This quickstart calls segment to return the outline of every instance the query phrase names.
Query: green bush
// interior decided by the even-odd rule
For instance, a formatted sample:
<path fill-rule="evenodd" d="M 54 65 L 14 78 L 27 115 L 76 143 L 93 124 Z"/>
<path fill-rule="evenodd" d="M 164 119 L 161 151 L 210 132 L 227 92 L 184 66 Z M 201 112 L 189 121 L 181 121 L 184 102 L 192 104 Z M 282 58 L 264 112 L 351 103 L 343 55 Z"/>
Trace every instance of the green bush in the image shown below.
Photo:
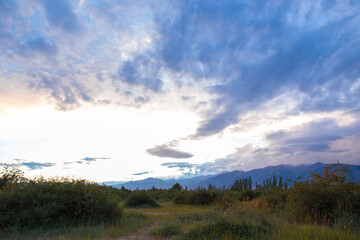
<path fill-rule="evenodd" d="M 185 204 L 189 201 L 188 200 L 186 192 L 181 192 L 179 193 L 173 198 L 173 202 L 176 204 Z"/>
<path fill-rule="evenodd" d="M 259 192 L 256 192 L 249 189 L 246 190 L 240 193 L 239 198 L 240 201 L 249 201 L 259 196 Z"/>
<path fill-rule="evenodd" d="M 24 177 L 24 173 L 20 170 L 18 168 L 7 165 L 6 165 L 4 166 L 3 166 L 0 172 L 0 190 L 5 188 L 11 184 L 15 183 L 24 182 L 26 181 L 26 178 Z"/>
<path fill-rule="evenodd" d="M 73 225 L 102 222 L 118 219 L 122 213 L 118 203 L 118 198 L 106 187 L 88 183 L 82 180 L 69 180 L 65 179 L 49 180 L 40 179 L 24 183 L 14 183 L 0 191 L 0 228 L 5 229 L 10 228 L 29 228 L 45 226 L 48 227 Z"/>
<path fill-rule="evenodd" d="M 150 233 L 152 235 L 164 238 L 168 238 L 173 236 L 181 234 L 181 230 L 179 226 L 172 224 L 165 224 L 165 225 L 160 227 L 160 228 L 153 229 Z"/>
<path fill-rule="evenodd" d="M 264 201 L 267 207 L 273 208 L 282 209 L 285 207 L 287 199 L 288 192 L 283 190 L 269 189 L 271 190 L 265 190 L 260 193 L 260 200 Z"/>
<path fill-rule="evenodd" d="M 125 205 L 126 207 L 135 208 L 151 208 L 160 207 L 159 204 L 158 204 L 145 192 L 139 191 L 141 192 L 136 192 L 130 195 L 130 196 L 126 202 L 125 201 Z"/>
<path fill-rule="evenodd" d="M 261 239 L 261 234 L 267 231 L 267 227 L 260 224 L 252 224 L 245 222 L 238 223 L 225 219 L 217 219 L 216 221 L 205 225 L 200 225 L 190 230 L 188 233 L 184 234 L 182 239 L 196 240 L 197 239 L 219 239 L 223 238 L 230 239 Z"/>
<path fill-rule="evenodd" d="M 319 223 L 335 223 L 341 221 L 347 221 L 352 222 L 354 218 L 360 218 L 360 184 L 353 182 L 347 178 L 347 168 L 337 164 L 324 166 L 321 174 L 316 174 L 312 173 L 312 177 L 311 181 L 301 182 L 295 182 L 293 187 L 290 190 L 288 198 L 288 207 L 289 211 L 292 215 L 293 219 L 300 221 L 314 222 Z"/>
<path fill-rule="evenodd" d="M 219 214 L 219 212 L 213 211 L 206 211 L 208 212 L 184 214 L 177 216 L 177 219 L 182 223 L 190 223 L 204 221 L 217 218 Z"/>
<path fill-rule="evenodd" d="M 304 183 L 296 183 L 290 191 L 288 202 L 288 207 L 294 219 L 301 221 L 305 221 L 321 223 L 333 223 L 348 215 L 350 217 L 355 216 L 360 217 L 360 189 L 359 184 L 349 183 L 340 183 L 336 185 L 325 185 L 317 183 L 311 183 L 308 182 Z"/>
<path fill-rule="evenodd" d="M 187 204 L 200 205 L 208 205 L 216 202 L 217 199 L 221 198 L 222 194 L 217 191 L 209 191 L 201 189 L 202 190 L 198 189 L 200 190 L 192 191 L 190 192 L 187 198 Z"/>

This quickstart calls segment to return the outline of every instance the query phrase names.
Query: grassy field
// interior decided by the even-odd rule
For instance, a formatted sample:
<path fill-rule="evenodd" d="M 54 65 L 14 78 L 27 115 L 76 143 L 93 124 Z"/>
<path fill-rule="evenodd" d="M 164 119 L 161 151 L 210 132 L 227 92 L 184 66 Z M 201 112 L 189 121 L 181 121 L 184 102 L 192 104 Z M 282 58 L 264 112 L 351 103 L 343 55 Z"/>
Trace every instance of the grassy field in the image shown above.
<path fill-rule="evenodd" d="M 210 239 L 219 240 L 242 239 L 258 239 L 279 240 L 283 239 L 308 240 L 360 240 L 360 184 L 345 180 L 342 174 L 325 174 L 311 181 L 298 182 L 288 189 L 274 179 L 272 185 L 269 178 L 268 184 L 252 189 L 250 179 L 243 179 L 235 182 L 232 188 L 219 190 L 211 186 L 194 190 L 182 190 L 181 186 L 175 184 L 170 190 L 158 189 L 132 191 L 124 189 L 117 189 L 90 183 L 84 180 L 62 179 L 22 179 L 18 177 L 10 182 L 5 174 L 0 180 L 5 180 L 0 187 L 0 239 L 115 239 L 119 240 L 134 239 L 164 239 L 183 240 Z"/>
<path fill-rule="evenodd" d="M 7 239 L 52 239 L 56 240 L 69 239 L 170 239 L 176 240 L 185 239 L 221 239 L 225 240 L 232 239 L 286 239 L 311 240 L 315 239 L 332 240 L 356 240 L 360 239 L 360 233 L 356 231 L 352 231 L 348 229 L 341 229 L 337 226 L 331 226 L 311 224 L 300 224 L 292 223 L 287 218 L 285 213 L 267 209 L 258 209 L 254 201 L 240 202 L 228 209 L 221 209 L 218 205 L 199 206 L 175 204 L 171 202 L 163 202 L 159 208 L 125 208 L 124 213 L 121 219 L 115 223 L 62 228 L 54 229 L 36 229 L 23 233 L 14 234 Z"/>

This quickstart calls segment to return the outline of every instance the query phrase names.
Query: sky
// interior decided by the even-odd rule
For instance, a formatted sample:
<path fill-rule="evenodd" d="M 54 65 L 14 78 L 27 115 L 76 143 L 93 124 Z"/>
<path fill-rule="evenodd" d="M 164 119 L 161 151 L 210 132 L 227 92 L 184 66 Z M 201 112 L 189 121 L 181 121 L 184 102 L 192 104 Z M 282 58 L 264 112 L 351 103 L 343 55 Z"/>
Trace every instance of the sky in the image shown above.
<path fill-rule="evenodd" d="M 352 0 L 265 1 L 163 0 L 150 1 L 124 0 L 0 0 L 0 165 L 11 165 L 24 171 L 26 176 L 65 176 L 88 179 L 94 181 L 127 181 L 154 177 L 167 178 L 217 174 L 225 171 L 246 170 L 282 164 L 300 165 L 318 162 L 333 163 L 360 164 L 360 2 Z"/>

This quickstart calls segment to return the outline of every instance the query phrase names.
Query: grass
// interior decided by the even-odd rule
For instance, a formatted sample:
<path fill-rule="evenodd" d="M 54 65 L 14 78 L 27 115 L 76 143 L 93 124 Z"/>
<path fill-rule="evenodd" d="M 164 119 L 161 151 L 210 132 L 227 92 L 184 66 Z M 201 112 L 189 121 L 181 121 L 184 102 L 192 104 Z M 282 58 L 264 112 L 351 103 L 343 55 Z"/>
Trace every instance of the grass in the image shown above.
<path fill-rule="evenodd" d="M 360 183 L 338 181 L 338 176 L 331 175 L 333 171 L 317 181 L 295 183 L 291 189 L 285 190 L 276 186 L 272 189 L 248 190 L 244 192 L 200 189 L 195 191 L 165 190 L 133 191 L 115 189 L 90 183 L 85 180 L 75 180 L 64 178 L 45 179 L 41 178 L 32 180 L 26 179 L 10 182 L 4 176 L 5 182 L 0 190 L 0 239 L 119 239 L 170 239 L 174 240 L 207 239 L 229 240 L 234 239 L 267 239 L 271 240 L 286 239 L 305 240 L 310 239 L 325 240 L 347 240 L 360 239 Z M 181 199 L 175 199 L 179 194 L 181 194 Z M 165 201 L 174 198 L 173 202 Z"/>
<path fill-rule="evenodd" d="M 161 206 L 145 192 L 141 191 L 142 192 L 136 192 L 130 195 L 129 197 L 124 204 L 125 207 L 134 208 L 156 208 Z"/>
<path fill-rule="evenodd" d="M 162 202 L 160 208 L 125 208 L 123 215 L 119 220 L 112 223 L 106 223 L 95 225 L 86 225 L 73 227 L 50 229 L 37 228 L 25 233 L 14 232 L 13 234 L 8 236 L 0 235 L 0 239 L 54 239 L 58 240 L 69 239 L 116 239 L 122 236 L 126 239 L 126 236 L 137 234 L 143 234 L 144 239 L 171 239 L 175 240 L 194 239 L 217 239 L 221 240 L 240 239 L 261 239 L 284 240 L 282 239 L 309 240 L 354 240 L 360 239 L 360 232 L 334 227 L 313 224 L 309 225 L 296 224 L 287 220 L 287 217 L 283 211 L 276 211 L 263 208 L 259 208 L 255 200 L 244 202 L 237 202 L 229 209 L 219 209 L 214 205 L 207 206 L 187 205 L 181 205 L 170 202 Z"/>
<path fill-rule="evenodd" d="M 150 218 L 143 214 L 136 212 L 126 211 L 120 219 L 112 223 L 108 223 L 93 225 L 82 225 L 74 227 L 65 227 L 59 228 L 45 229 L 40 227 L 29 231 L 23 232 L 16 231 L 6 235 L 0 235 L 0 239 L 54 239 L 58 240 L 69 239 L 77 239 L 81 240 L 86 239 L 115 239 L 120 236 L 124 236 L 136 232 L 140 228 L 150 224 Z"/>
<path fill-rule="evenodd" d="M 275 226 L 275 229 L 273 234 L 272 239 L 285 240 L 289 239 L 300 240 L 358 240 L 360 237 L 360 233 L 352 232 L 348 230 L 343 230 L 327 226 L 313 225 L 299 225 L 287 223 L 283 223 L 283 224 Z"/>
<path fill-rule="evenodd" d="M 167 223 L 158 228 L 155 228 L 150 231 L 150 234 L 161 238 L 167 238 L 181 234 L 181 228 L 177 225 L 171 223 Z"/>

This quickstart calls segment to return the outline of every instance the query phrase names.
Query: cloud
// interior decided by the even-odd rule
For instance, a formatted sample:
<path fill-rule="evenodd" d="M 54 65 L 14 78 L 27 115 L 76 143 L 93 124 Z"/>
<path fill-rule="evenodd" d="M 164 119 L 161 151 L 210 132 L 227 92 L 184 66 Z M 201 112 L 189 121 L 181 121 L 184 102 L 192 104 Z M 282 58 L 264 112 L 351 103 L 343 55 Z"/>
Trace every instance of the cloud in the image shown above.
<path fill-rule="evenodd" d="M 86 157 L 79 160 L 90 162 L 93 162 L 99 160 L 107 160 L 111 158 L 109 157 Z"/>
<path fill-rule="evenodd" d="M 48 21 L 51 25 L 59 28 L 66 33 L 77 35 L 80 34 L 84 31 L 84 28 L 80 21 L 78 17 L 74 12 L 71 5 L 71 2 L 66 0 L 51 0 L 53 1 L 42 0 L 41 2 L 45 9 L 46 17 Z"/>
<path fill-rule="evenodd" d="M 280 131 L 269 134 L 266 136 L 266 140 L 274 147 L 278 149 L 295 152 L 323 152 L 331 150 L 331 143 L 344 138 L 348 136 L 354 135 L 360 132 L 360 126 L 357 124 L 351 125 L 347 127 L 341 127 L 336 124 L 333 120 L 329 119 L 325 119 L 320 121 L 312 122 L 292 129 L 292 131 Z"/>
<path fill-rule="evenodd" d="M 168 168 L 179 168 L 183 169 L 188 168 L 192 168 L 196 166 L 197 166 L 197 164 L 193 164 L 188 162 L 169 162 L 161 164 L 161 166 L 164 166 Z"/>
<path fill-rule="evenodd" d="M 135 173 L 131 175 L 136 176 L 146 175 L 152 172 L 147 171 L 145 172 Z"/>
<path fill-rule="evenodd" d="M 266 137 L 267 146 L 263 147 L 257 146 L 250 143 L 236 149 L 234 153 L 230 154 L 223 158 L 217 159 L 212 162 L 207 162 L 200 164 L 194 164 L 187 162 L 172 162 L 164 163 L 161 165 L 170 168 L 178 168 L 179 171 L 186 172 L 188 176 L 216 174 L 227 171 L 242 170 L 250 170 L 267 166 L 283 164 L 290 164 L 294 165 L 305 164 L 310 164 L 316 162 L 329 163 L 333 163 L 338 161 L 342 163 L 359 165 L 360 153 L 358 146 L 360 139 L 360 124 L 356 121 L 350 124 L 342 126 L 336 123 L 335 119 L 320 119 L 322 120 L 313 121 L 285 130 L 268 133 Z"/>
<path fill-rule="evenodd" d="M 158 157 L 171 158 L 180 159 L 185 158 L 189 158 L 193 157 L 193 154 L 177 150 L 168 145 L 164 145 L 158 145 L 153 148 L 145 150 L 150 154 Z"/>
<path fill-rule="evenodd" d="M 21 166 L 25 166 L 29 168 L 31 170 L 41 169 L 47 167 L 51 167 L 57 165 L 54 163 L 47 163 L 31 162 L 25 162 L 20 165 Z"/>
<path fill-rule="evenodd" d="M 149 57 L 138 55 L 134 60 L 130 61 L 125 61 L 118 69 L 117 75 L 113 79 L 119 79 L 123 82 L 131 86 L 142 86 L 146 89 L 150 90 L 154 92 L 162 92 L 163 83 L 158 77 L 158 68 L 160 67 L 153 63 Z"/>
<path fill-rule="evenodd" d="M 79 160 L 71 162 L 63 162 L 64 165 L 81 164 L 89 164 L 93 162 L 95 162 L 99 160 L 107 160 L 112 158 L 109 157 L 84 157 Z"/>
<path fill-rule="evenodd" d="M 226 158 L 207 163 L 197 166 L 198 172 L 209 172 L 209 168 L 216 172 L 239 170 L 249 170 L 260 167 L 287 163 L 295 165 L 304 164 L 309 164 L 314 162 L 333 163 L 338 161 L 343 163 L 352 164 L 359 164 L 360 154 L 358 147 L 360 140 L 360 126 L 358 122 L 349 125 L 343 126 L 338 125 L 334 120 L 327 119 L 311 122 L 286 130 L 274 132 L 267 134 L 266 139 L 268 146 L 264 147 L 255 146 L 252 144 L 248 144 L 242 147 L 237 148 L 235 152 L 226 156 Z"/>
<path fill-rule="evenodd" d="M 201 164 L 196 164 L 188 162 L 167 162 L 160 165 L 169 168 L 173 168 L 180 172 L 181 172 L 182 177 L 191 177 L 196 176 L 202 174 L 206 174 L 205 172 L 201 172 L 200 174 L 199 167 L 201 167 Z"/>
<path fill-rule="evenodd" d="M 27 42 L 20 47 L 20 51 L 22 55 L 27 56 L 29 57 L 31 53 L 37 52 L 42 54 L 46 56 L 54 56 L 58 53 L 58 49 L 55 43 L 51 43 L 47 40 L 46 39 L 41 37 L 36 37 L 38 38 L 28 40 Z"/>
<path fill-rule="evenodd" d="M 280 0 L 275 3 L 225 1 L 218 3 L 207 1 L 201 4 L 187 0 L 146 2 L 140 1 L 88 1 L 79 3 L 67 0 L 36 0 L 20 4 L 16 1 L 0 0 L 0 54 L 4 57 L 0 62 L 7 73 L 4 81 L 13 81 L 10 75 L 16 73 L 33 92 L 44 94 L 48 92 L 50 101 L 60 110 L 70 110 L 86 103 L 96 104 L 103 99 L 102 94 L 111 92 L 118 97 L 108 100 L 112 103 L 120 102 L 124 105 L 138 107 L 156 98 L 156 94 L 165 94 L 173 90 L 170 86 L 195 86 L 211 94 L 211 108 L 206 112 L 200 112 L 203 118 L 194 136 L 199 138 L 218 133 L 230 126 L 239 122 L 248 111 L 259 108 L 279 95 L 291 91 L 298 92 L 297 104 L 290 109 L 293 113 L 306 112 L 346 111 L 359 107 L 360 88 L 359 84 L 360 71 L 356 63 L 360 61 L 359 27 L 359 16 L 360 4 L 354 1 L 338 1 L 331 5 L 326 1 L 311 1 L 291 2 Z M 134 93 L 133 98 L 124 96 L 128 90 Z"/>
<path fill-rule="evenodd" d="M 305 113 L 351 112 L 354 119 L 359 120 L 360 96 L 360 39 L 359 17 L 360 5 L 357 1 L 337 1 L 330 5 L 328 1 L 290 1 L 282 0 L 265 3 L 257 1 L 240 2 L 236 1 L 205 1 L 200 4 L 196 1 L 183 0 L 167 1 L 90 1 L 83 2 L 38 0 L 22 2 L 10 0 L 0 0 L 0 73 L 2 94 L 11 95 L 19 87 L 25 88 L 33 95 L 47 100 L 59 110 L 67 111 L 88 104 L 118 104 L 129 107 L 140 107 L 159 98 L 166 99 L 168 94 L 176 95 L 202 117 L 191 139 L 199 139 L 215 134 L 235 125 L 239 129 L 255 128 L 258 122 L 246 116 L 251 111 L 259 112 L 258 119 L 270 120 L 263 113 L 268 103 L 280 97 L 278 106 L 283 108 L 278 118 Z M 270 144 L 265 148 L 248 147 L 229 158 L 235 159 L 246 151 L 253 154 L 254 159 L 261 160 L 259 156 L 268 156 L 272 159 L 285 159 L 285 153 L 297 159 L 307 153 L 322 158 L 325 153 L 336 152 L 335 156 L 345 156 L 351 140 L 359 142 L 356 135 L 342 135 L 332 129 L 348 130 L 331 121 L 319 123 L 297 130 L 272 133 L 264 139 Z M 163 144 L 147 150 L 151 155 L 178 159 L 191 158 L 193 154 L 177 150 L 174 146 Z M 301 135 L 301 131 L 317 131 L 318 135 Z M 199 98 L 198 93 L 208 92 L 206 99 Z M 225 158 L 213 170 L 220 171 L 221 163 Z M 32 97 L 22 99 L 25 104 Z M 249 163 L 242 165 L 238 167 L 250 167 Z M 194 92 L 184 92 L 189 88 Z"/>
<path fill-rule="evenodd" d="M 360 5 L 353 2 L 344 2 L 331 5 L 318 5 L 318 2 L 298 2 L 278 1 L 274 3 L 253 2 L 241 3 L 232 1 L 215 4 L 209 1 L 200 5 L 192 1 L 180 1 L 173 4 L 175 14 L 169 10 L 173 16 L 159 17 L 158 24 L 161 36 L 158 46 L 161 59 L 166 66 L 176 72 L 187 73 L 195 79 L 218 79 L 208 88 L 209 92 L 218 96 L 212 103 L 212 109 L 205 115 L 194 137 L 203 137 L 218 133 L 233 124 L 237 123 L 246 112 L 260 107 L 265 103 L 288 91 L 297 91 L 299 98 L 292 110 L 296 112 L 322 112 L 338 110 L 347 110 L 357 106 L 359 101 L 359 88 L 354 91 L 349 90 L 360 76 L 360 71 L 356 63 L 360 60 L 360 49 L 357 36 L 359 32 L 358 24 L 360 19 L 357 13 Z M 343 9 L 341 16 L 336 14 L 339 9 Z"/>
<path fill-rule="evenodd" d="M 55 163 L 45 163 L 35 162 L 33 161 L 29 162 L 25 159 L 12 159 L 17 162 L 15 163 L 6 164 L 4 163 L 0 163 L 0 166 L 4 166 L 7 165 L 15 167 L 25 167 L 29 169 L 30 170 L 37 170 L 54 166 L 57 164 Z"/>
<path fill-rule="evenodd" d="M 70 110 L 80 106 L 82 104 L 79 102 L 92 102 L 93 100 L 89 95 L 89 91 L 87 87 L 83 84 L 71 78 L 65 79 L 62 77 L 56 78 L 58 77 L 52 77 L 41 74 L 34 73 L 34 76 L 37 80 L 28 84 L 31 89 L 42 90 L 50 90 L 50 94 L 52 99 L 56 100 L 56 108 L 63 111 Z"/>

